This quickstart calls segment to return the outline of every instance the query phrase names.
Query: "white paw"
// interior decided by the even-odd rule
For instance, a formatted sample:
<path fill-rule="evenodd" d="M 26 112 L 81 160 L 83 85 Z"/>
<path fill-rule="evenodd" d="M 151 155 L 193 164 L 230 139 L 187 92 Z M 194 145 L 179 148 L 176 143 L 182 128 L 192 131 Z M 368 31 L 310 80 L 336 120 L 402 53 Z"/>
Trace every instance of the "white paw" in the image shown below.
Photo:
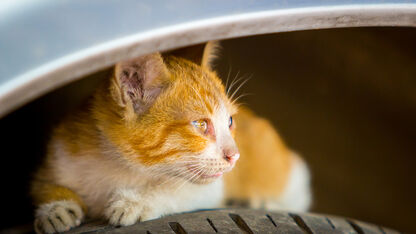
<path fill-rule="evenodd" d="M 138 194 L 131 190 L 120 190 L 114 194 L 109 203 L 105 211 L 105 215 L 111 225 L 118 226 L 126 226 L 135 224 L 136 222 L 145 221 L 150 219 L 157 218 L 149 208 L 145 200 L 141 198 Z"/>
<path fill-rule="evenodd" d="M 62 232 L 67 231 L 72 228 L 80 225 L 80 224 L 83 219 L 84 215 L 80 206 L 76 203 L 72 201 L 59 201 L 45 204 L 44 204 L 37 208 L 35 215 L 35 219 L 34 226 L 36 233 L 51 233 Z"/>

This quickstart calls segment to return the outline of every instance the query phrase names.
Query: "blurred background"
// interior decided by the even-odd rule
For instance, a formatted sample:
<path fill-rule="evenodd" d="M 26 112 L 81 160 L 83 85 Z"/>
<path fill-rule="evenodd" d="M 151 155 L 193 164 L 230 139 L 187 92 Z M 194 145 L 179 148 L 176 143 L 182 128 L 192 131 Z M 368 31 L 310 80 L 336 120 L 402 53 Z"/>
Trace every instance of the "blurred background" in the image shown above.
<path fill-rule="evenodd" d="M 293 32 L 256 36 L 222 41 L 222 48 L 216 67 L 221 77 L 251 75 L 252 79 L 239 92 L 252 94 L 240 100 L 258 114 L 271 120 L 288 145 L 303 156 L 309 164 L 312 173 L 313 199 L 312 211 L 350 217 L 413 233 L 416 229 L 413 223 L 416 218 L 416 182 L 416 28 L 351 28 Z M 92 93 L 95 88 L 108 74 L 108 69 L 96 73 L 44 96 L 12 113 L 0 120 L 0 140 L 2 144 L 2 169 L 0 175 L 3 180 L 3 187 L 1 195 L 3 211 L 8 215 L 2 219 L 0 229 L 31 223 L 33 211 L 28 192 L 30 178 L 37 164 L 41 161 L 50 129 L 66 114 L 68 114 Z"/>

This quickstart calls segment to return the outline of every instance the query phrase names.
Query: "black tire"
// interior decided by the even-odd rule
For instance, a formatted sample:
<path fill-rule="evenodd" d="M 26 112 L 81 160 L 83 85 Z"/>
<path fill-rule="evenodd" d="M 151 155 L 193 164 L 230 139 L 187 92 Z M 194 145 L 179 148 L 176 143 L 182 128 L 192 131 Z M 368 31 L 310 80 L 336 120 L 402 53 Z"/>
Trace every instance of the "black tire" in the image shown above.
<path fill-rule="evenodd" d="M 247 209 L 220 209 L 216 210 L 206 210 L 167 216 L 159 219 L 138 223 L 134 225 L 125 227 L 111 227 L 102 222 L 93 222 L 85 224 L 67 233 L 143 233 L 147 234 L 152 233 L 222 233 L 325 233 L 375 233 L 379 234 L 392 233 L 399 233 L 399 232 L 376 225 L 345 218 L 307 213 L 269 212 L 270 211 Z"/>

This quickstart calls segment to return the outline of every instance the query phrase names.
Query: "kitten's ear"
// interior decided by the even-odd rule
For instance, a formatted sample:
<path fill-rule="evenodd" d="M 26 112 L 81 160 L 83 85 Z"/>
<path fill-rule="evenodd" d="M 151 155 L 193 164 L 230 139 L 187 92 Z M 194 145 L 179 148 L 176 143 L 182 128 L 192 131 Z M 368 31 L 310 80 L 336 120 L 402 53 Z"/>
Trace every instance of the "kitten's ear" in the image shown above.
<path fill-rule="evenodd" d="M 209 69 L 212 70 L 212 63 L 217 56 L 218 51 L 220 47 L 219 42 L 217 41 L 210 41 L 206 43 L 205 43 L 174 50 L 173 51 L 169 51 L 164 54 L 169 55 L 171 55 L 184 58 L 204 67 Z"/>
<path fill-rule="evenodd" d="M 202 67 L 206 67 L 210 69 L 212 69 L 212 64 L 214 60 L 218 57 L 219 49 L 220 49 L 220 45 L 219 41 L 208 41 L 210 42 L 206 43 L 203 54 L 201 64 Z"/>
<path fill-rule="evenodd" d="M 169 80 L 169 73 L 160 54 L 158 52 L 153 54 L 147 55 L 137 58 L 121 62 L 116 65 L 114 71 L 114 77 L 111 91 L 114 98 L 120 106 L 131 108 L 137 114 L 142 114 L 150 107 L 159 95 L 168 84 Z"/>

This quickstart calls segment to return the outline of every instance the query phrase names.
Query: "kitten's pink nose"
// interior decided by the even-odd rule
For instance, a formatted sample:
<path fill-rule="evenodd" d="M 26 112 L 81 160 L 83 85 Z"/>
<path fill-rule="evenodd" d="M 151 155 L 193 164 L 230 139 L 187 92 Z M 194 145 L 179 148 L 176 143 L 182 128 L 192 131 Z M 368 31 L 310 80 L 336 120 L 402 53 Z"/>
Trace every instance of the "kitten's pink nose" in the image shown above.
<path fill-rule="evenodd" d="M 226 150 L 222 151 L 224 152 L 224 159 L 230 163 L 231 164 L 233 164 L 239 159 L 240 155 L 238 151 L 230 150 Z"/>

